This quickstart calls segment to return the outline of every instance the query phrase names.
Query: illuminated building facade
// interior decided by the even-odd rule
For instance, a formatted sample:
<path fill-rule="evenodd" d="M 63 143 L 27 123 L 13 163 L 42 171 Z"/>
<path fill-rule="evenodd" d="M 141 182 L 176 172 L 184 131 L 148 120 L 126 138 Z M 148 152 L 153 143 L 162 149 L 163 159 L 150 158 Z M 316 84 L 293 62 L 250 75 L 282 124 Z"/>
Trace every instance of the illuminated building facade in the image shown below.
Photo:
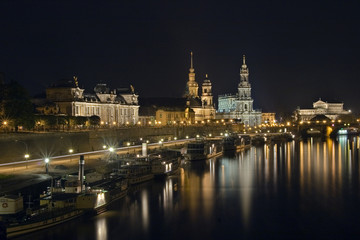
<path fill-rule="evenodd" d="M 297 108 L 294 113 L 294 117 L 296 121 L 308 121 L 319 115 L 324 115 L 328 118 L 332 120 L 336 120 L 339 116 L 351 114 L 351 110 L 344 110 L 343 105 L 343 103 L 331 103 L 325 102 L 320 99 L 318 101 L 314 102 L 313 103 L 313 108 L 311 109 L 300 109 L 300 107 Z"/>
<path fill-rule="evenodd" d="M 195 79 L 195 70 L 193 64 L 193 54 L 191 51 L 191 65 L 189 71 L 189 79 L 187 83 L 186 88 L 185 96 L 187 99 L 187 106 L 191 108 L 195 113 L 195 121 L 201 121 L 209 119 L 215 119 L 216 110 L 214 106 L 212 91 L 212 82 L 208 79 L 208 75 L 206 73 L 206 77 L 201 87 L 201 96 L 199 96 L 198 91 L 199 89 L 198 84 Z"/>
<path fill-rule="evenodd" d="M 251 96 L 251 85 L 249 82 L 249 71 L 245 61 L 245 56 L 243 56 L 243 63 L 240 70 L 240 82 L 238 85 L 238 92 L 235 94 L 218 95 L 218 110 L 216 116 L 217 119 L 235 119 L 239 122 L 244 123 L 245 126 L 256 126 L 262 122 L 262 115 L 261 110 L 257 110 L 253 109 L 253 100 Z"/>
<path fill-rule="evenodd" d="M 276 117 L 275 119 L 276 113 L 262 113 L 261 118 L 262 116 L 262 122 L 260 123 L 267 124 L 274 124 L 276 121 Z"/>
<path fill-rule="evenodd" d="M 193 110 L 189 108 L 176 108 L 172 107 L 174 108 L 159 108 L 156 112 L 156 120 L 159 125 L 177 124 L 182 123 L 192 124 L 195 120 L 195 114 Z"/>
<path fill-rule="evenodd" d="M 75 76 L 73 80 L 63 80 L 59 81 L 50 87 L 46 89 L 46 98 L 48 102 L 56 104 L 58 110 L 58 114 L 61 114 L 71 116 L 80 116 L 89 117 L 94 115 L 99 116 L 102 123 L 111 125 L 132 124 L 136 124 L 138 120 L 138 112 L 139 108 L 138 101 L 138 95 L 134 93 L 134 88 L 130 85 L 130 89 L 126 88 L 119 88 L 111 90 L 108 88 L 106 84 L 102 83 L 96 85 L 92 93 L 86 93 L 83 89 L 78 86 L 77 78 Z"/>

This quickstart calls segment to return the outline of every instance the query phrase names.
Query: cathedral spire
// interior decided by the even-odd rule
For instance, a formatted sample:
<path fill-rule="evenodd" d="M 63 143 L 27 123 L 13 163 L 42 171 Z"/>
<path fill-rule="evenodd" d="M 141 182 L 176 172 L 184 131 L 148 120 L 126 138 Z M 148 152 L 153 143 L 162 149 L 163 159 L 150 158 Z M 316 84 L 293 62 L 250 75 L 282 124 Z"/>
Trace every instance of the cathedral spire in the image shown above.
<path fill-rule="evenodd" d="M 189 72 L 189 79 L 187 83 L 187 91 L 186 95 L 192 97 L 198 97 L 198 85 L 196 81 L 195 80 L 195 71 L 193 63 L 193 53 L 192 50 L 190 54 L 191 56 L 191 60 Z"/>
<path fill-rule="evenodd" d="M 189 71 L 192 73 L 195 71 L 193 65 L 193 53 L 192 50 L 190 56 L 191 54 L 191 63 Z"/>
<path fill-rule="evenodd" d="M 243 55 L 243 65 L 246 65 L 245 60 L 245 55 Z"/>

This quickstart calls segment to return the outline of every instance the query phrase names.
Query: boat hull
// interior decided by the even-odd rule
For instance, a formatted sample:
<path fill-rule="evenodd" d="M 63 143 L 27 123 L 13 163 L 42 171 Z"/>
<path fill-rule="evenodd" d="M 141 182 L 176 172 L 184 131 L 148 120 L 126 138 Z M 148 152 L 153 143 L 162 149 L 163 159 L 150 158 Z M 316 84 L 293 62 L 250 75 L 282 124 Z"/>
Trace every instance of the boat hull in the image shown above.
<path fill-rule="evenodd" d="M 39 221 L 26 224 L 23 224 L 15 226 L 10 226 L 6 228 L 7 237 L 10 238 L 26 234 L 40 230 L 54 226 L 76 218 L 82 216 L 85 212 L 84 210 L 76 209 L 74 209 L 74 210 L 59 216 Z"/>

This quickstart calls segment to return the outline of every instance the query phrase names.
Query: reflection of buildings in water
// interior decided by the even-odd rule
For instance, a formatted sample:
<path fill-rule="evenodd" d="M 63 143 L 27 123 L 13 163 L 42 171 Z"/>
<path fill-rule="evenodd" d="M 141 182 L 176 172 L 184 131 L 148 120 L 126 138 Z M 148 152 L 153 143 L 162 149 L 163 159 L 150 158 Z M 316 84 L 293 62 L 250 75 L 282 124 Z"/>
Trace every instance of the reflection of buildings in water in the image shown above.
<path fill-rule="evenodd" d="M 299 150 L 298 154 L 300 163 L 299 167 L 300 185 L 302 193 L 306 192 L 322 193 L 322 196 L 334 195 L 342 191 L 343 181 L 349 181 L 351 182 L 357 167 L 354 165 L 359 155 L 355 153 L 358 144 L 357 137 L 348 139 L 347 136 L 341 136 L 335 141 L 329 138 L 324 141 L 317 139 L 311 139 L 306 142 L 302 141 L 299 142 Z"/>
<path fill-rule="evenodd" d="M 106 218 L 104 217 L 99 217 L 101 218 L 97 218 L 95 222 L 96 226 L 95 228 L 96 230 L 96 240 L 99 240 L 108 239 L 107 229 L 107 225 Z"/>
<path fill-rule="evenodd" d="M 148 232 L 149 224 L 149 214 L 150 216 L 149 207 L 149 197 L 148 189 L 144 186 L 147 186 L 152 183 L 141 183 L 143 184 L 136 185 L 131 188 L 132 193 L 131 191 L 128 195 L 126 199 L 128 207 L 129 213 L 129 221 L 131 222 L 131 226 L 135 226 L 138 227 L 139 225 L 139 219 L 141 219 L 141 226 L 144 233 Z"/>
<path fill-rule="evenodd" d="M 174 212 L 174 199 L 173 197 L 175 189 L 174 188 L 173 178 L 169 178 L 168 179 L 167 178 L 163 187 L 162 195 L 159 200 L 159 203 L 163 210 L 164 210 L 165 216 L 166 218 L 167 216 L 171 217 L 173 212 Z"/>
<path fill-rule="evenodd" d="M 255 164 L 253 159 L 256 159 L 256 148 L 253 147 L 249 150 L 244 153 L 246 153 L 243 157 L 239 162 L 240 163 L 237 169 L 233 169 L 239 172 L 239 180 L 238 178 L 240 189 L 240 204 L 241 206 L 243 223 L 245 227 L 249 227 L 250 221 L 252 197 L 253 190 L 254 184 L 254 179 L 255 175 L 253 173 L 255 169 Z"/>
<path fill-rule="evenodd" d="M 148 203 L 149 196 L 148 191 L 142 191 L 141 196 L 141 204 L 142 222 L 143 228 L 146 232 L 148 230 L 149 224 L 149 201 Z"/>
<path fill-rule="evenodd" d="M 180 180 L 182 184 L 181 189 L 181 201 L 185 201 L 181 204 L 184 206 L 190 206 L 190 208 L 188 209 L 190 217 L 193 221 L 199 221 L 204 217 L 210 220 L 213 215 L 213 202 L 215 198 L 214 187 L 212 179 L 210 172 L 210 165 L 213 167 L 212 161 L 208 160 L 207 161 L 187 162 L 184 166 L 184 171 L 181 171 Z"/>

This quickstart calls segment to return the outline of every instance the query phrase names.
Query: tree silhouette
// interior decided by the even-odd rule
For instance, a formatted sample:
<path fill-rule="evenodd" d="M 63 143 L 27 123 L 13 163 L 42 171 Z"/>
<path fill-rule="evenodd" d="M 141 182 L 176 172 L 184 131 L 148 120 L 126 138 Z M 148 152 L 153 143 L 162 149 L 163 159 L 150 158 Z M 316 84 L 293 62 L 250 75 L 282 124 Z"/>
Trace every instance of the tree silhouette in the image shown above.
<path fill-rule="evenodd" d="M 22 126 L 27 129 L 32 129 L 34 126 L 34 109 L 33 105 L 30 100 L 30 98 L 25 88 L 24 88 L 19 84 L 15 81 L 12 81 L 8 84 L 3 84 L 3 91 L 2 95 L 3 101 L 4 116 L 10 120 L 16 131 L 18 131 L 18 126 Z"/>

